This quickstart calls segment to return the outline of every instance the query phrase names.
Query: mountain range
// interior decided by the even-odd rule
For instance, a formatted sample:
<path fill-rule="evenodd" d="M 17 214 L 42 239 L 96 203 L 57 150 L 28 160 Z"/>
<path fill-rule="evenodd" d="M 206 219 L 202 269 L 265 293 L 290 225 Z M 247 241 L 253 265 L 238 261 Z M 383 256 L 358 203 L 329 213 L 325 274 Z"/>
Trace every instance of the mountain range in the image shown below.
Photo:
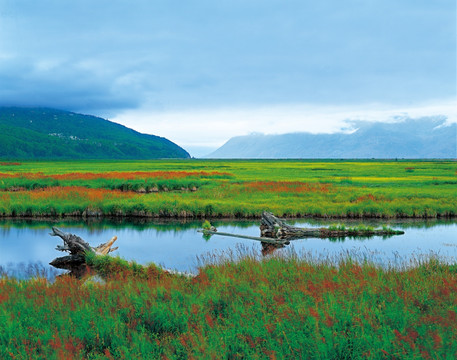
<path fill-rule="evenodd" d="M 5 159 L 142 159 L 173 158 L 187 158 L 191 157 L 186 151 L 166 138 L 152 135 L 143 134 L 116 123 L 98 117 L 60 110 L 45 108 L 0 107 L 0 158 Z"/>
<path fill-rule="evenodd" d="M 402 121 L 393 123 L 369 122 L 360 121 L 350 123 L 355 130 L 349 133 L 318 134 L 304 133 L 292 133 L 280 135 L 271 135 L 255 134 L 243 136 L 233 137 L 217 150 L 205 157 L 210 158 L 326 158 L 330 159 L 339 158 L 408 158 L 412 159 L 425 158 L 457 158 L 457 124 L 446 124 L 445 118 L 441 117 L 415 119 L 406 119 Z"/>

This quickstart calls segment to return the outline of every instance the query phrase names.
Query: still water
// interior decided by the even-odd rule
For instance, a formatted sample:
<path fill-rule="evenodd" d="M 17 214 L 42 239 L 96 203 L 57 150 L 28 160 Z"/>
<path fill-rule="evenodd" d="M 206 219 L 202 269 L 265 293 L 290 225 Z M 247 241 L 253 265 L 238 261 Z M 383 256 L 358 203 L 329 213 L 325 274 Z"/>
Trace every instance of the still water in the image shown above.
<path fill-rule="evenodd" d="M 68 221 L 31 221 L 1 220 L 0 225 L 0 273 L 5 273 L 10 276 L 22 278 L 38 269 L 48 275 L 53 273 L 47 264 L 55 258 L 65 254 L 55 250 L 56 245 L 62 244 L 61 238 L 49 236 L 51 226 L 56 226 L 66 232 L 77 234 L 93 246 L 107 241 L 114 236 L 118 237 L 116 244 L 119 248 L 114 255 L 143 264 L 152 262 L 173 270 L 196 273 L 198 266 L 212 258 L 211 254 L 226 254 L 236 258 L 242 253 L 248 252 L 262 257 L 262 247 L 260 242 L 216 235 L 207 240 L 197 231 L 202 225 L 202 221 L 139 221 L 135 222 L 103 220 L 96 222 Z M 404 235 L 358 239 L 349 238 L 334 240 L 312 238 L 292 241 L 290 245 L 275 251 L 275 254 L 289 255 L 295 253 L 318 259 L 334 259 L 348 254 L 359 259 L 365 258 L 380 265 L 395 266 L 402 266 L 429 256 L 437 256 L 446 261 L 457 259 L 457 220 L 409 221 L 402 220 L 384 221 L 364 221 L 363 224 L 378 227 L 385 225 L 405 231 Z M 213 220 L 212 223 L 222 232 L 259 236 L 259 221 L 241 221 Z M 363 223 L 361 221 L 300 219 L 287 221 L 300 227 L 320 227 L 338 223 L 352 226 Z"/>

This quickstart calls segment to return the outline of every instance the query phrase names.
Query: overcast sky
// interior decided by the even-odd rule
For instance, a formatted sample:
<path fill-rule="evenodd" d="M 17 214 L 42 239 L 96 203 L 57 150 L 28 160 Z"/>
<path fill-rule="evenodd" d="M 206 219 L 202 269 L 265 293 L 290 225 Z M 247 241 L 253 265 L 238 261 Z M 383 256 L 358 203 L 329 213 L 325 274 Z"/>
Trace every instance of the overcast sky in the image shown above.
<path fill-rule="evenodd" d="M 206 0 L 0 0 L 0 105 L 46 106 L 102 116 L 140 131 L 166 137 L 190 151 L 192 155 L 200 156 L 221 145 L 231 137 L 255 132 L 280 133 L 297 131 L 330 132 L 344 128 L 347 119 L 389 121 L 398 117 L 443 115 L 456 121 L 456 0 Z"/>

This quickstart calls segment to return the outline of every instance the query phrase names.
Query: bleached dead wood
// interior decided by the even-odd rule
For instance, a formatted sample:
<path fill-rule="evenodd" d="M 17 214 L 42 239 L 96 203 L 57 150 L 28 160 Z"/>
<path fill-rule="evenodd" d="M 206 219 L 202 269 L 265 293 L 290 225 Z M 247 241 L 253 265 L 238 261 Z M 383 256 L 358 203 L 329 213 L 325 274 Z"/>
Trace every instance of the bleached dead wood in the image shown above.
<path fill-rule="evenodd" d="M 288 242 L 289 241 L 275 239 L 264 237 L 256 237 L 252 236 L 235 234 L 208 230 L 197 230 L 197 232 L 200 232 L 204 234 L 213 235 L 218 235 L 232 237 L 240 238 L 259 241 L 263 243 L 280 244 L 287 244 Z"/>
<path fill-rule="evenodd" d="M 65 245 L 57 245 L 56 250 L 62 251 L 66 251 L 73 255 L 79 254 L 83 254 L 86 252 L 92 252 L 98 255 L 105 255 L 109 253 L 118 249 L 119 247 L 111 248 L 114 243 L 117 239 L 117 236 L 115 236 L 109 241 L 105 243 L 101 244 L 96 247 L 92 247 L 80 237 L 74 234 L 66 233 L 55 227 L 52 227 L 52 233 L 49 234 L 52 236 L 56 236 L 60 237 L 63 241 Z"/>
<path fill-rule="evenodd" d="M 263 212 L 260 226 L 261 236 L 276 239 L 288 240 L 305 238 L 309 237 L 330 238 L 337 238 L 351 236 L 367 237 L 372 236 L 388 236 L 405 234 L 403 231 L 388 229 L 366 229 L 350 228 L 346 229 L 317 228 L 302 228 L 289 225 L 283 220 L 278 218 L 271 213 L 267 212 Z"/>
<path fill-rule="evenodd" d="M 341 238 L 351 236 L 357 237 L 384 236 L 400 235 L 405 233 L 402 231 L 387 229 L 356 228 L 345 228 L 343 227 L 334 229 L 330 228 L 302 228 L 293 226 L 288 224 L 282 219 L 278 218 L 271 213 L 267 212 L 263 212 L 261 220 L 260 231 L 260 237 L 251 236 L 219 232 L 213 227 L 209 230 L 197 230 L 206 235 L 219 235 L 254 240 L 260 241 L 263 245 L 266 244 L 276 245 L 279 247 L 289 244 L 289 240 L 308 238 Z"/>
<path fill-rule="evenodd" d="M 275 216 L 271 213 L 264 211 L 262 215 L 260 229 L 262 237 L 267 237 L 277 239 L 297 239 L 307 237 L 320 237 L 321 233 L 321 229 L 309 228 L 301 228 L 292 226 L 288 224 L 283 220 Z"/>
<path fill-rule="evenodd" d="M 94 247 L 91 246 L 79 236 L 70 233 L 66 233 L 55 227 L 52 228 L 51 236 L 59 236 L 63 241 L 65 245 L 57 245 L 56 250 L 66 252 L 67 252 L 71 255 L 64 256 L 55 259 L 49 264 L 57 268 L 69 270 L 74 274 L 79 275 L 86 266 L 85 261 L 85 257 L 88 252 L 98 255 L 105 255 L 119 248 L 117 247 L 113 248 L 112 246 L 117 239 L 116 235 L 107 242 Z"/>

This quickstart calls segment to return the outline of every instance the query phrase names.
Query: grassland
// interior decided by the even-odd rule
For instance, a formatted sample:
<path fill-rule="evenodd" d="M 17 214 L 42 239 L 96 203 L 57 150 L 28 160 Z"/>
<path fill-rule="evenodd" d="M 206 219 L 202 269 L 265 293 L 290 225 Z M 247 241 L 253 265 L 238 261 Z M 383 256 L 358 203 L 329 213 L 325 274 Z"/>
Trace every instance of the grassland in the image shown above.
<path fill-rule="evenodd" d="M 158 160 L 154 161 L 99 162 L 95 161 L 0 163 L 0 215 L 4 217 L 17 216 L 82 216 L 207 217 L 258 217 L 264 209 L 281 216 L 358 217 L 449 217 L 457 215 L 457 163 L 452 161 L 269 161 Z"/>
<path fill-rule="evenodd" d="M 195 278 L 169 274 L 154 266 L 144 267 L 113 258 L 90 258 L 89 263 L 102 274 L 106 275 L 106 283 L 66 278 L 58 279 L 52 284 L 43 279 L 20 281 L 2 278 L 0 284 L 0 358 L 5 359 L 411 359 L 431 359 L 454 358 L 457 353 L 457 268 L 431 260 L 403 269 L 380 268 L 366 263 L 359 263 L 346 259 L 336 263 L 317 263 L 309 259 L 272 257 L 262 262 L 247 254 L 240 262 L 220 261 L 216 264 L 203 266 Z"/>
<path fill-rule="evenodd" d="M 0 277 L 0 359 L 367 359 L 424 359 L 457 358 L 457 266 L 430 259 L 402 268 L 379 267 L 367 262 L 361 263 L 348 258 L 318 262 L 310 258 L 269 256 L 261 260 L 253 254 L 247 254 L 240 261 L 221 259 L 201 267 L 196 277 L 171 274 L 153 265 L 145 267 L 116 258 L 91 256 L 86 260 L 104 281 L 63 277 L 52 283 L 42 278 L 19 280 Z M 457 215 L 457 162 L 447 161 L 189 161 L 84 162 L 60 162 L 0 163 L 0 214 L 5 217 L 40 216 L 197 217 L 257 217 L 266 209 L 280 216 L 371 217 L 449 217 Z"/>

